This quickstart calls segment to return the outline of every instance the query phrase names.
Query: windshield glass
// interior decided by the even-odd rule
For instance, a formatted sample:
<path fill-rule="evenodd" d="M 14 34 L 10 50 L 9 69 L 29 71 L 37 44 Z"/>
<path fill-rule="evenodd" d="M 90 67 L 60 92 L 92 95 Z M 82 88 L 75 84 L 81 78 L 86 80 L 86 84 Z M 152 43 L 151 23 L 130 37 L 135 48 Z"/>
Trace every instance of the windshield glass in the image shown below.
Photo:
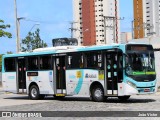
<path fill-rule="evenodd" d="M 155 66 L 154 55 L 153 51 L 149 51 L 141 52 L 135 51 L 133 52 L 129 52 L 127 53 L 126 62 L 126 73 L 129 75 L 154 75 L 155 73 Z"/>

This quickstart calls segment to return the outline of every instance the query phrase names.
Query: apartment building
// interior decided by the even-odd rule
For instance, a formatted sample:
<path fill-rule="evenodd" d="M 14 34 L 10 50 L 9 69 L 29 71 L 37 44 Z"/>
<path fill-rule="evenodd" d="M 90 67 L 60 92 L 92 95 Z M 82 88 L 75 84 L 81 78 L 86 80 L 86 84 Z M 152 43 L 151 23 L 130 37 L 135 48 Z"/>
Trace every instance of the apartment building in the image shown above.
<path fill-rule="evenodd" d="M 73 0 L 73 16 L 74 20 L 73 25 L 74 29 L 73 33 L 73 37 L 77 38 L 78 40 L 79 45 L 94 45 L 105 44 L 116 43 L 120 42 L 120 21 L 118 20 L 119 18 L 119 0 Z"/>
<path fill-rule="evenodd" d="M 133 0 L 134 2 L 134 18 L 133 22 L 134 26 L 134 37 L 135 39 L 142 38 L 155 34 L 156 36 L 160 36 L 160 0 Z"/>

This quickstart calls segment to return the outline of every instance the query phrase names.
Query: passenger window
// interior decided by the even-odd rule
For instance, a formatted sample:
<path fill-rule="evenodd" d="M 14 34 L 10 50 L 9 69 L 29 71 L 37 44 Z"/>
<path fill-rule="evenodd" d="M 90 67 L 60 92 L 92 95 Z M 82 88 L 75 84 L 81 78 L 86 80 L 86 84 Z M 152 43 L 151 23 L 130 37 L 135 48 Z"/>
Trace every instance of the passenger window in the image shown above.
<path fill-rule="evenodd" d="M 41 56 L 40 59 L 40 69 L 43 70 L 48 70 L 52 69 L 51 60 L 51 56 Z"/>
<path fill-rule="evenodd" d="M 38 70 L 38 57 L 28 57 L 28 70 Z"/>
<path fill-rule="evenodd" d="M 5 71 L 7 72 L 11 72 L 16 71 L 15 58 L 7 58 L 4 60 L 5 64 Z"/>
<path fill-rule="evenodd" d="M 83 68 L 83 55 L 80 53 L 72 53 L 74 54 L 69 54 L 68 57 L 68 68 Z"/>
<path fill-rule="evenodd" d="M 85 53 L 85 66 L 88 68 L 101 68 L 102 66 L 102 54 L 99 52 L 87 52 L 89 53 Z"/>

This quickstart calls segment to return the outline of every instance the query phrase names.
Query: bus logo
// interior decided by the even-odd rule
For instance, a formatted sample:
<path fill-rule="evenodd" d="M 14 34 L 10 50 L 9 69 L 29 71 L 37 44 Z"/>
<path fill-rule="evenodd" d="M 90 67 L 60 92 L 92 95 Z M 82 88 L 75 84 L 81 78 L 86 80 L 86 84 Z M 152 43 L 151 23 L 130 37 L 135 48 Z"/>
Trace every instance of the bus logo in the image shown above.
<path fill-rule="evenodd" d="M 85 78 L 97 78 L 97 75 L 95 74 L 90 74 L 86 73 Z"/>

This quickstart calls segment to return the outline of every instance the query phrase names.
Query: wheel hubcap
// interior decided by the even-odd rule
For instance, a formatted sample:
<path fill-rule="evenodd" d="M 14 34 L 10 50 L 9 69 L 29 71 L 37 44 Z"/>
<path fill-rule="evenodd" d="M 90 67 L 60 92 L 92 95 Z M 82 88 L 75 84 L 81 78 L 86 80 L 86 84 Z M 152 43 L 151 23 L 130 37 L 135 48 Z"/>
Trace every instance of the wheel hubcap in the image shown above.
<path fill-rule="evenodd" d="M 32 97 L 36 97 L 37 95 L 37 91 L 34 87 L 31 91 L 31 93 Z"/>
<path fill-rule="evenodd" d="M 102 91 L 99 89 L 98 88 L 95 92 L 95 97 L 98 98 L 102 96 Z"/>

